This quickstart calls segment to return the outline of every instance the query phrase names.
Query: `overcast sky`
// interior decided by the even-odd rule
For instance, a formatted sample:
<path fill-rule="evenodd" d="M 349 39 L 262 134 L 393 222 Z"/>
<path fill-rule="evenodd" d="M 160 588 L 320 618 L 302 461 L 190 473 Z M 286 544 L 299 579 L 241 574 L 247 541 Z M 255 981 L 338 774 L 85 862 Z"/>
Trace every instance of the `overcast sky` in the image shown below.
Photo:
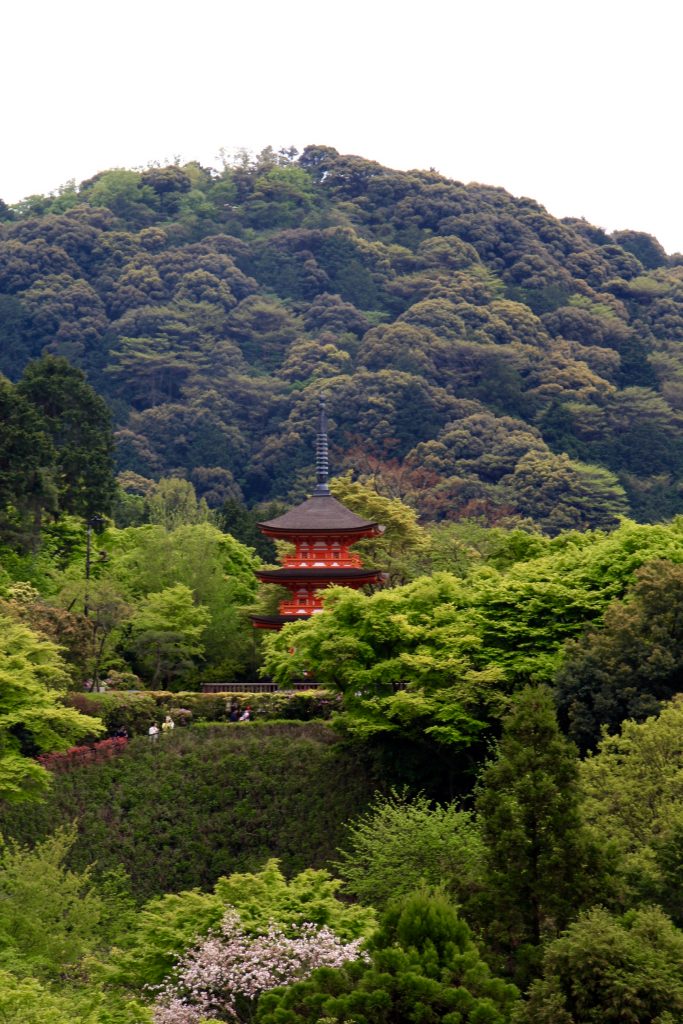
<path fill-rule="evenodd" d="M 669 252 L 683 251 L 680 53 L 683 7 L 674 0 L 571 0 L 362 0 L 334 4 L 320 0 L 193 0 L 117 0 L 113 3 L 79 0 L 18 0 L 2 14 L 0 198 L 12 203 L 32 193 L 48 193 L 73 177 L 79 181 L 111 166 L 137 167 L 177 157 L 219 167 L 218 151 L 321 143 L 401 169 L 432 167 L 450 178 L 495 185 L 538 200 L 555 216 L 580 216 L 607 229 L 632 228 L 654 234 Z"/>

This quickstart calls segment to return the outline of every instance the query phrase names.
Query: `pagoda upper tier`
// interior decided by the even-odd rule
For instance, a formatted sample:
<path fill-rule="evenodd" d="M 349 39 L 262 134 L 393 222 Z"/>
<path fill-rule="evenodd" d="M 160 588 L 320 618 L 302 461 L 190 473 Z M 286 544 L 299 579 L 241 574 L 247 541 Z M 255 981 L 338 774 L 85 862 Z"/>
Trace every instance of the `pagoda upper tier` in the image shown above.
<path fill-rule="evenodd" d="M 329 492 L 315 494 L 298 506 L 271 520 L 258 524 L 259 528 L 265 535 L 289 540 L 302 533 L 319 534 L 342 534 L 356 540 L 366 537 L 378 536 L 384 532 L 384 528 L 355 514 L 335 498 Z"/>
<path fill-rule="evenodd" d="M 323 610 L 322 590 L 333 585 L 347 586 L 356 589 L 367 584 L 378 584 L 384 582 L 385 574 L 376 570 L 364 569 L 358 555 L 350 551 L 351 546 L 361 538 L 381 536 L 385 527 L 356 515 L 330 494 L 327 479 L 327 430 L 324 402 L 321 398 L 320 411 L 320 425 L 316 443 L 317 485 L 312 496 L 294 508 L 271 520 L 258 524 L 259 528 L 266 536 L 288 540 L 294 544 L 294 553 L 286 555 L 279 569 L 257 571 L 256 575 L 261 581 L 279 584 L 290 590 L 290 597 L 280 603 L 278 616 L 252 616 L 252 623 L 256 628 L 279 629 L 284 623 L 309 617 Z"/>

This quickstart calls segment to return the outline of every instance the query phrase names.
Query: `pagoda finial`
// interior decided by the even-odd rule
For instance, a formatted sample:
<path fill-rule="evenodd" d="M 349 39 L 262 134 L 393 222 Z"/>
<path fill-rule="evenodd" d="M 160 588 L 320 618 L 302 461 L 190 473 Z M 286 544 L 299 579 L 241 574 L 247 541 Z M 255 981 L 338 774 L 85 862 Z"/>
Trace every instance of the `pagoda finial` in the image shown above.
<path fill-rule="evenodd" d="M 329 471 L 328 454 L 327 419 L 325 405 L 325 395 L 320 395 L 319 400 L 319 419 L 318 432 L 316 438 L 316 476 L 317 482 L 313 495 L 329 495 L 328 476 Z"/>

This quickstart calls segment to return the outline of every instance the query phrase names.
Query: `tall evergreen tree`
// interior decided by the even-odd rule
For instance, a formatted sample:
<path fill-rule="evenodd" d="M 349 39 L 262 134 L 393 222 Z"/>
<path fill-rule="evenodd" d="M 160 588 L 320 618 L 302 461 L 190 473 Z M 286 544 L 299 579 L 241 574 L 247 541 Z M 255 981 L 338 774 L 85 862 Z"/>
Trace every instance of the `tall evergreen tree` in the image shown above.
<path fill-rule="evenodd" d="M 0 419 L 2 426 L 0 437 L 0 539 L 12 546 L 29 547 L 39 533 L 43 510 L 55 510 L 56 496 L 51 470 L 54 453 L 49 439 L 40 420 L 29 403 L 8 380 L 0 376 Z"/>
<path fill-rule="evenodd" d="M 576 749 L 559 731 L 551 691 L 546 687 L 527 687 L 519 693 L 505 722 L 497 757 L 484 769 L 476 801 L 486 850 L 487 879 L 483 895 L 482 915 L 492 947 L 507 960 L 508 968 L 519 984 L 525 984 L 537 972 L 541 943 L 555 937 L 590 899 L 593 893 L 602 889 L 605 859 L 581 820 Z"/>
<path fill-rule="evenodd" d="M 82 371 L 72 366 L 63 357 L 45 356 L 28 365 L 17 387 L 19 394 L 35 408 L 41 424 L 55 448 L 60 510 L 89 517 L 93 512 L 105 513 L 109 511 L 115 491 L 113 468 L 113 443 L 111 415 L 106 404 L 88 383 Z"/>

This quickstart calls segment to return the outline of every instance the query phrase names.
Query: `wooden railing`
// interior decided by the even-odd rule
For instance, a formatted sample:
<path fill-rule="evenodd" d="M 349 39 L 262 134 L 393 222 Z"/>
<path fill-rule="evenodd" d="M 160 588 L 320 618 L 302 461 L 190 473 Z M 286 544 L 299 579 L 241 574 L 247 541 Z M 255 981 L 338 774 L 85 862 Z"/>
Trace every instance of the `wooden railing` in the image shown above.
<path fill-rule="evenodd" d="M 312 598 L 298 600 L 298 599 L 283 600 L 279 605 L 279 614 L 284 615 L 300 615 L 304 617 L 322 609 L 322 603 L 320 599 Z"/>
<path fill-rule="evenodd" d="M 240 693 L 251 692 L 255 693 L 270 692 L 274 692 L 278 690 L 277 684 L 273 682 L 245 682 L 243 683 L 206 683 L 202 684 L 202 692 L 207 693 Z"/>
<path fill-rule="evenodd" d="M 355 554 L 342 553 L 336 557 L 329 553 L 316 554 L 310 555 L 304 558 L 294 555 L 286 555 L 283 562 L 284 567 L 289 568 L 310 568 L 314 567 L 337 568 L 361 568 L 362 564 L 359 556 Z"/>

